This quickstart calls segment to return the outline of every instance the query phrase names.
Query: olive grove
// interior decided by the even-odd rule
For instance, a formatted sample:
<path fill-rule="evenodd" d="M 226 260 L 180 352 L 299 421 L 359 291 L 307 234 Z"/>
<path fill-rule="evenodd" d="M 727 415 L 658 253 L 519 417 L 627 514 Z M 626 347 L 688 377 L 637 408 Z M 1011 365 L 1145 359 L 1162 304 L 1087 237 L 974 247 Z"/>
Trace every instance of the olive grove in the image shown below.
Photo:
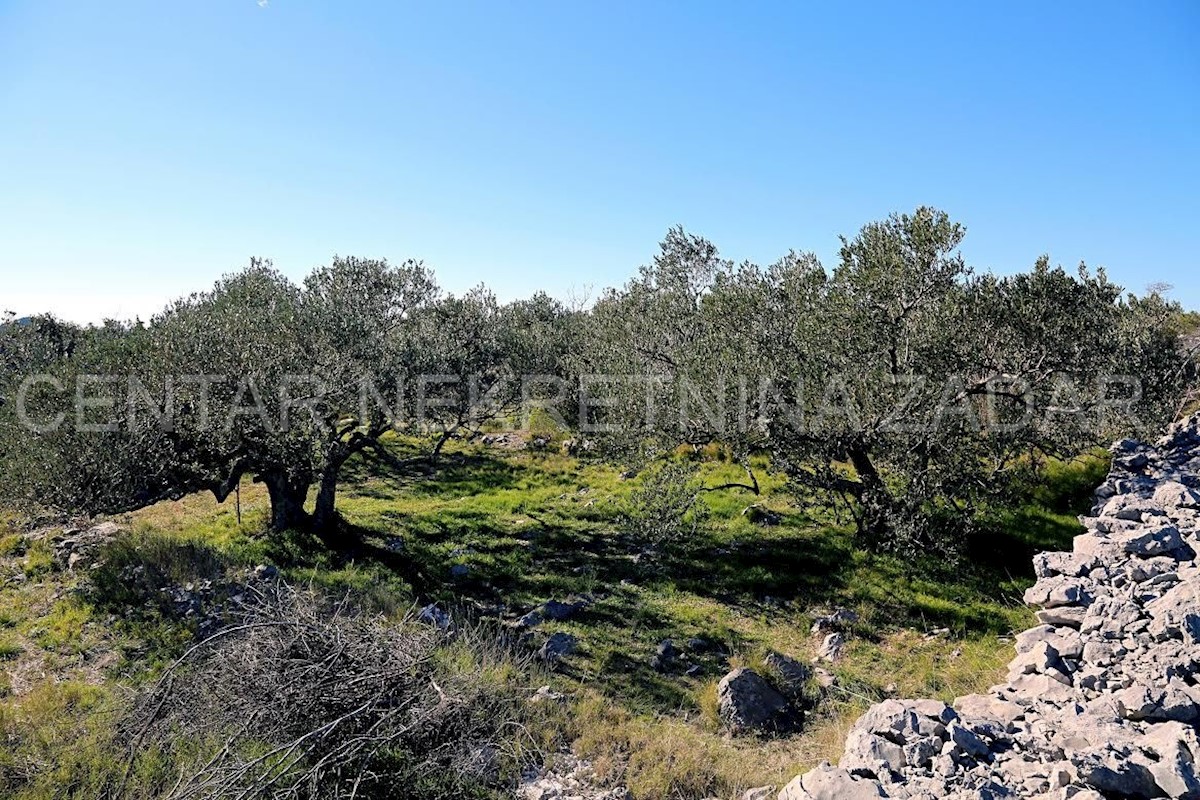
<path fill-rule="evenodd" d="M 922 208 L 869 224 L 843 240 L 836 264 L 827 269 L 810 253 L 792 252 L 767 267 L 724 259 L 713 244 L 680 228 L 669 230 L 656 257 L 625 285 L 605 291 L 587 310 L 571 309 L 544 294 L 504 304 L 486 287 L 446 295 L 423 264 L 339 257 L 296 284 L 261 260 L 168 307 L 148 321 L 81 328 L 47 318 L 0 326 L 0 482 L 5 500 L 68 513 L 112 513 L 204 490 L 223 500 L 246 475 L 267 486 L 273 531 L 308 526 L 329 538 L 337 534 L 336 496 L 344 465 L 356 456 L 433 478 L 447 442 L 525 418 L 532 384 L 557 383 L 555 417 L 622 463 L 645 463 L 686 445 L 720 444 L 744 467 L 746 479 L 721 488 L 757 492 L 751 457 L 763 454 L 796 485 L 851 509 L 864 546 L 897 552 L 942 545 L 946 532 L 968 526 L 975 507 L 1040 457 L 1077 454 L 1119 435 L 1154 430 L 1174 415 L 1194 378 L 1194 363 L 1181 346 L 1181 310 L 1154 291 L 1143 297 L 1126 294 L 1100 270 L 1068 271 L 1039 259 L 1028 272 L 1000 276 L 971 269 L 959 250 L 966 231 L 940 210 Z"/>
<path fill-rule="evenodd" d="M 662 451 L 681 443 L 725 442 L 739 459 L 762 451 L 795 482 L 849 503 L 864 544 L 879 549 L 909 550 L 944 543 L 939 533 L 966 525 L 975 502 L 1003 490 L 1010 475 L 1028 465 L 1027 454 L 1072 456 L 1120 435 L 1156 429 L 1175 415 L 1194 368 L 1176 342 L 1178 309 L 1158 296 L 1128 297 L 1102 273 L 1081 267 L 1074 275 L 1041 259 L 1026 273 L 1003 277 L 974 273 L 957 250 L 966 231 L 942 212 L 925 208 L 867 225 L 853 238 L 843 238 L 839 261 L 828 273 L 813 255 L 792 253 L 768 268 L 724 261 L 710 242 L 672 230 L 653 263 L 624 287 L 612 290 L 598 302 L 591 318 L 595 345 L 586 369 L 630 376 L 608 414 L 621 418 L 627 449 L 657 436 Z"/>

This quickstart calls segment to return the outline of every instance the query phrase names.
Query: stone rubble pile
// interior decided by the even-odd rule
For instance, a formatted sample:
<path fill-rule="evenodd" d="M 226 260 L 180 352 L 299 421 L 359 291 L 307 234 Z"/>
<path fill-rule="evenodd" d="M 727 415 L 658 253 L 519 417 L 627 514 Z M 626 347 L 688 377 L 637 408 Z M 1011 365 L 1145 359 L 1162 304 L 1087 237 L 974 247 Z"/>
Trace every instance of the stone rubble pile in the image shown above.
<path fill-rule="evenodd" d="M 590 763 L 567 754 L 561 754 L 543 770 L 527 774 L 516 792 L 517 800 L 630 800 L 629 792 L 623 788 L 603 788 Z"/>
<path fill-rule="evenodd" d="M 68 569 L 73 570 L 90 568 L 99 558 L 104 547 L 121 533 L 122 529 L 116 523 L 109 521 L 86 528 L 67 527 L 51 536 L 55 565 L 60 569 Z"/>
<path fill-rule="evenodd" d="M 1200 799 L 1200 521 L 1200 417 L 1175 424 L 1153 447 L 1128 440 L 1113 445 L 1113 469 L 1096 493 L 1096 504 L 1070 552 L 1042 553 L 1034 559 L 1037 582 L 1025 595 L 1026 602 L 1039 607 L 1039 625 L 1019 635 L 1007 679 L 986 694 L 957 698 L 952 707 L 934 700 L 888 700 L 873 707 L 853 726 L 838 766 L 826 764 L 794 780 L 778 794 L 779 800 L 858 800 L 862 798 L 1099 800 L 1146 798 Z"/>

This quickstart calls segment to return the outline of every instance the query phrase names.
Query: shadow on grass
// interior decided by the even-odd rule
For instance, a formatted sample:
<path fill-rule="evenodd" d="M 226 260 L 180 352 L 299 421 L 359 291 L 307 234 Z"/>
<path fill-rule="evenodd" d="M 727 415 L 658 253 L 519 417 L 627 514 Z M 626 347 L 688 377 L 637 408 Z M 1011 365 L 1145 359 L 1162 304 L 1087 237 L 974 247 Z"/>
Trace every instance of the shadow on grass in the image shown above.
<path fill-rule="evenodd" d="M 985 510 L 980 521 L 980 529 L 967 540 L 965 562 L 971 565 L 978 589 L 987 596 L 994 596 L 995 587 L 1005 579 L 1033 580 L 1032 559 L 1039 552 L 1071 549 L 1073 537 L 1084 531 L 1076 516 L 1088 512 L 1092 504 L 1094 487 L 1102 481 L 1110 467 L 1107 457 L 1094 453 L 1069 461 L 1051 461 L 1043 465 L 1036 475 L 1028 476 L 1015 487 L 1007 504 Z"/>
<path fill-rule="evenodd" d="M 636 660 L 620 650 L 609 650 L 601 661 L 599 667 L 603 674 L 608 695 L 624 702 L 627 709 L 636 712 L 660 712 L 665 709 L 675 709 L 688 704 L 690 700 L 690 694 L 677 676 L 658 673 L 646 663 Z"/>
<path fill-rule="evenodd" d="M 947 627 L 959 635 L 1008 634 L 1024 620 L 1019 592 L 1032 578 L 1031 558 L 1037 551 L 1066 547 L 1079 528 L 1072 515 L 1086 509 L 1092 489 L 1106 468 L 1102 460 L 1052 464 L 1013 495 L 1017 498 L 985 512 L 980 529 L 962 542 L 965 557 L 957 563 L 936 553 L 910 560 L 864 552 L 856 546 L 852 530 L 825 513 L 791 506 L 777 526 L 753 526 L 732 516 L 668 554 L 646 555 L 620 528 L 609 505 L 582 503 L 579 494 L 621 491 L 578 471 L 544 469 L 535 461 L 456 452 L 435 475 L 389 476 L 366 464 L 347 485 L 346 496 L 370 499 L 352 513 L 362 525 L 343 524 L 335 546 L 337 563 L 352 564 L 369 575 L 402 577 L 421 602 L 473 605 L 512 618 L 551 598 L 588 594 L 603 598 L 567 624 L 581 639 L 586 657 L 578 668 L 602 674 L 606 692 L 663 710 L 694 702 L 686 683 L 651 668 L 649 660 L 658 639 L 705 634 L 737 652 L 750 645 L 730 630 L 706 630 L 700 597 L 750 617 L 786 617 L 791 625 L 810 608 L 850 606 L 867 612 L 858 635 L 871 640 L 904 625 L 922 632 Z M 717 657 L 697 660 L 703 678 L 717 675 L 725 663 Z M 529 506 L 513 503 L 525 488 L 530 489 Z M 283 552 L 291 559 L 303 559 L 303 552 Z"/>
<path fill-rule="evenodd" d="M 149 611 L 164 613 L 174 608 L 169 594 L 162 591 L 164 587 L 201 583 L 206 580 L 217 581 L 223 577 L 230 565 L 228 558 L 209 545 L 198 541 L 187 541 L 152 533 L 125 535 L 107 544 L 96 567 L 91 571 L 86 597 L 97 610 L 129 616 Z"/>
<path fill-rule="evenodd" d="M 485 454 L 465 452 L 451 452 L 443 455 L 437 464 L 417 463 L 403 473 L 367 457 L 355 456 L 343 466 L 342 481 L 348 488 L 347 493 L 362 497 L 391 500 L 399 489 L 419 498 L 454 497 L 491 492 L 512 487 L 530 472 L 530 468 Z"/>
<path fill-rule="evenodd" d="M 1049 550 L 1070 550 L 1074 536 L 1083 530 L 1073 516 L 1053 513 L 1042 508 L 1032 507 L 1002 511 L 991 514 L 984 520 L 980 530 L 968 539 L 966 557 L 981 591 L 990 595 L 998 579 L 1033 579 L 1032 560 L 1037 553 Z"/>
<path fill-rule="evenodd" d="M 680 553 L 668 563 L 667 568 L 677 586 L 687 591 L 731 604 L 759 601 L 767 597 L 799 602 L 806 605 L 824 602 L 845 587 L 852 549 L 850 537 L 837 529 L 808 530 L 786 523 L 759 538 L 722 543 L 711 538 Z"/>

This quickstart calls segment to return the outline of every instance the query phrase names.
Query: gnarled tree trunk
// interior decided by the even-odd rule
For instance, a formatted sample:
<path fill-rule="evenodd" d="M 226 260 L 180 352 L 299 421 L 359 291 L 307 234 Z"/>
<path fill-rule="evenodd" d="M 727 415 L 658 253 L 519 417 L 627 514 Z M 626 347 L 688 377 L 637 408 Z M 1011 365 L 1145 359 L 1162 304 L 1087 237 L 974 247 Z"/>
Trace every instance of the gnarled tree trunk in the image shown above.
<path fill-rule="evenodd" d="M 270 529 L 275 532 L 308 527 L 312 519 L 304 509 L 308 488 L 307 482 L 300 481 L 281 473 L 267 473 L 258 478 L 267 486 L 271 507 L 271 516 Z"/>
<path fill-rule="evenodd" d="M 859 535 L 868 545 L 876 546 L 887 539 L 890 523 L 888 513 L 892 505 L 892 498 L 866 447 L 854 446 L 849 449 L 847 455 L 858 476 L 859 485 L 857 491 L 862 516 L 858 520 Z"/>

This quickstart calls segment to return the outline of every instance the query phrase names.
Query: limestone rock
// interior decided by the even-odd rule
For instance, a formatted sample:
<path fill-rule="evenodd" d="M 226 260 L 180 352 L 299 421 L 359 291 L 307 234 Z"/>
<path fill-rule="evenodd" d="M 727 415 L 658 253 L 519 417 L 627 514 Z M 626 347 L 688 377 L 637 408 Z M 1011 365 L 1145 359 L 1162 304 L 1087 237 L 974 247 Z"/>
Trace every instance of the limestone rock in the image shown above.
<path fill-rule="evenodd" d="M 843 770 L 832 767 L 826 764 L 794 780 L 785 787 L 778 796 L 778 800 L 872 800 L 886 796 L 880 786 L 875 782 L 856 778 Z"/>
<path fill-rule="evenodd" d="M 764 678 L 748 668 L 743 667 L 734 670 L 723 677 L 718 685 L 718 712 L 723 722 L 735 733 L 783 731 L 792 728 L 795 723 L 795 713 L 785 697 L 767 682 Z"/>
<path fill-rule="evenodd" d="M 833 632 L 826 636 L 818 650 L 817 659 L 832 662 L 839 659 L 844 649 L 846 640 L 844 635 L 838 632 Z"/>

